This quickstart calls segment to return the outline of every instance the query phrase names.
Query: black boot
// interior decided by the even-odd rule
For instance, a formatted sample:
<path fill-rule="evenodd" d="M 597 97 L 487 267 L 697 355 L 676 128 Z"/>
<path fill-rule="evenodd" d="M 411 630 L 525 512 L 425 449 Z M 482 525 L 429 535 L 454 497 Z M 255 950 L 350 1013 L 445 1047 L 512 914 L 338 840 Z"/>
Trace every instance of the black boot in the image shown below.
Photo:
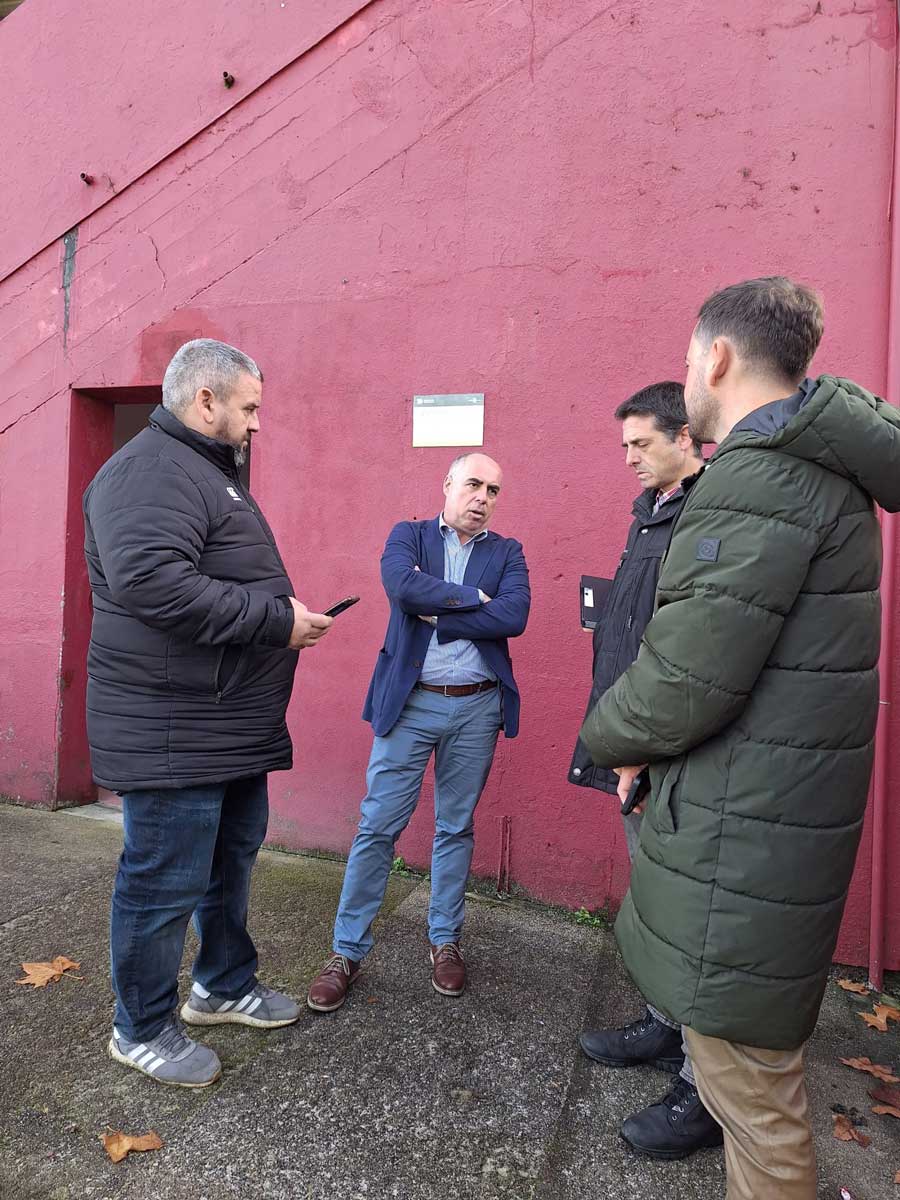
<path fill-rule="evenodd" d="M 647 1010 L 640 1020 L 618 1030 L 587 1031 L 580 1036 L 580 1045 L 585 1054 L 594 1060 L 611 1067 L 627 1067 L 642 1064 L 647 1064 L 672 1073 L 678 1073 L 684 1064 L 681 1028 L 674 1029 L 660 1022 Z"/>
<path fill-rule="evenodd" d="M 636 1152 L 653 1158 L 671 1160 L 682 1158 L 701 1148 L 720 1146 L 723 1142 L 722 1129 L 705 1108 L 695 1087 L 679 1076 L 670 1092 L 657 1103 L 628 1118 L 623 1124 L 620 1131 L 622 1137 Z"/>

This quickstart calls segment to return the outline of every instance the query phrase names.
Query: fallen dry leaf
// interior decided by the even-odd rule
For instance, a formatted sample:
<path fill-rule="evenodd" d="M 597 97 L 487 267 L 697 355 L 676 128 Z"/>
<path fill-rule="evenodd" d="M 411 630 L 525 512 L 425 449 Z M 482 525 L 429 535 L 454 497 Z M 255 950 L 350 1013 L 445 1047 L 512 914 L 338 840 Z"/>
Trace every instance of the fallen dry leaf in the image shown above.
<path fill-rule="evenodd" d="M 871 1139 L 854 1127 L 848 1115 L 836 1114 L 832 1118 L 834 1123 L 833 1138 L 844 1141 L 855 1141 L 864 1148 L 869 1146 Z"/>
<path fill-rule="evenodd" d="M 58 956 L 51 962 L 21 963 L 22 969 L 26 972 L 26 977 L 15 981 L 18 984 L 30 985 L 36 988 L 45 987 L 48 983 L 58 981 L 66 971 L 79 969 L 80 964 L 64 956 Z"/>
<path fill-rule="evenodd" d="M 872 1112 L 878 1115 L 890 1115 L 900 1120 L 900 1108 L 888 1105 L 877 1105 L 872 1108 Z"/>
<path fill-rule="evenodd" d="M 837 979 L 837 986 L 848 992 L 863 995 L 867 995 L 869 990 L 866 985 L 846 979 Z"/>
<path fill-rule="evenodd" d="M 894 1183 L 900 1185 L 900 1171 L 899 1169 L 895 1176 Z"/>
<path fill-rule="evenodd" d="M 869 1090 L 869 1096 L 877 1102 L 898 1107 L 900 1107 L 900 1089 L 888 1087 L 877 1087 Z"/>
<path fill-rule="evenodd" d="M 900 1078 L 891 1074 L 890 1069 L 880 1064 L 874 1064 L 867 1056 L 858 1058 L 840 1058 L 841 1063 L 857 1070 L 868 1073 L 886 1083 L 900 1083 Z"/>
<path fill-rule="evenodd" d="M 113 1163 L 117 1163 L 121 1161 L 132 1151 L 140 1152 L 161 1149 L 163 1144 L 156 1132 L 152 1130 L 146 1134 L 138 1136 L 129 1135 L 117 1130 L 101 1136 L 101 1140 L 108 1156 Z"/>
<path fill-rule="evenodd" d="M 900 1010 L 888 1005 L 874 1004 L 874 1015 L 862 1012 L 857 1013 L 869 1026 L 885 1033 L 889 1021 L 900 1021 Z"/>

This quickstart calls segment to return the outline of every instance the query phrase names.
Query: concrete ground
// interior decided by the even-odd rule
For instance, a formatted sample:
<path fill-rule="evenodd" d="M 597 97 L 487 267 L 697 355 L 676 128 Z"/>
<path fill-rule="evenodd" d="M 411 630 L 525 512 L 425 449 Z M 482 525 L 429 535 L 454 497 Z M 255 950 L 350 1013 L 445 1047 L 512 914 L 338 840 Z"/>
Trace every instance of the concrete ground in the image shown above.
<path fill-rule="evenodd" d="M 431 988 L 424 927 L 428 884 L 416 878 L 392 878 L 371 965 L 340 1012 L 324 1016 L 305 1009 L 297 1025 L 270 1034 L 235 1026 L 199 1031 L 225 1062 L 221 1083 L 199 1092 L 163 1087 L 110 1061 L 105 1052 L 111 1021 L 107 936 L 109 894 L 122 834 L 116 814 L 96 808 L 54 814 L 0 806 L 0 1199 L 5 1200 L 383 1200 L 624 1200 L 629 1197 L 709 1200 L 725 1196 L 722 1152 L 704 1151 L 681 1163 L 660 1164 L 634 1156 L 617 1136 L 621 1118 L 663 1095 L 669 1078 L 653 1070 L 608 1071 L 583 1059 L 575 1041 L 582 1028 L 624 1022 L 639 1012 L 641 1002 L 621 966 L 610 930 L 580 927 L 566 915 L 529 904 L 474 898 L 469 905 L 465 943 L 472 986 L 460 1000 L 442 998 Z M 831 985 L 809 1053 L 808 1071 L 820 1167 L 820 1196 L 838 1198 L 843 1185 L 859 1200 L 900 1200 L 900 1120 L 870 1114 L 866 1088 L 875 1081 L 841 1065 L 838 1058 L 865 1055 L 900 1072 L 900 1032 L 870 1032 L 854 1014 L 865 1003 Z M 302 998 L 326 951 L 342 876 L 341 863 L 265 851 L 257 868 L 250 920 L 265 981 Z M 59 953 L 80 962 L 79 980 L 66 978 L 41 990 L 16 985 L 22 961 L 49 960 Z M 112 1129 L 137 1134 L 157 1131 L 164 1149 L 109 1163 L 98 1136 Z M 867 1149 L 832 1139 L 832 1105 L 859 1110 L 873 1144 Z"/>

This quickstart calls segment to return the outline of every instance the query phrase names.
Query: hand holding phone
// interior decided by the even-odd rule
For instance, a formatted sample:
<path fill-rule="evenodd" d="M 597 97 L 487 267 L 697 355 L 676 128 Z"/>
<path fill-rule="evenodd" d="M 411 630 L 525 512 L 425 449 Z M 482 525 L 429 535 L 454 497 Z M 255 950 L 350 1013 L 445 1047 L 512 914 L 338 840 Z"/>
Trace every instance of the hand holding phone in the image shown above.
<path fill-rule="evenodd" d="M 338 602 L 325 610 L 323 615 L 330 617 L 334 617 L 345 610 L 358 602 L 360 598 L 359 596 L 349 596 Z"/>
<path fill-rule="evenodd" d="M 289 602 L 293 611 L 294 623 L 290 639 L 287 647 L 294 650 L 300 650 L 312 647 L 327 633 L 333 623 L 331 619 L 324 614 L 311 613 L 305 605 L 294 597 L 289 597 Z"/>
<path fill-rule="evenodd" d="M 632 813 L 638 805 L 642 805 L 650 791 L 650 781 L 648 772 L 645 768 L 636 775 L 629 790 L 628 795 L 621 808 L 622 816 Z"/>

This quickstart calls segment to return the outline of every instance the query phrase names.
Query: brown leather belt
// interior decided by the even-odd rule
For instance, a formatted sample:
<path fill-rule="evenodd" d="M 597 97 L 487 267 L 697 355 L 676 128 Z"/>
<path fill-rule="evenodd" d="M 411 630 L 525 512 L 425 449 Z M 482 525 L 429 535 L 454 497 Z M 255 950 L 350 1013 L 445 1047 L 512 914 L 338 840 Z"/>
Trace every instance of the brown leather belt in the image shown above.
<path fill-rule="evenodd" d="M 423 690 L 442 694 L 449 697 L 463 697 L 487 691 L 498 686 L 495 680 L 486 680 L 479 683 L 464 685 L 436 685 L 419 682 L 416 686 Z"/>

